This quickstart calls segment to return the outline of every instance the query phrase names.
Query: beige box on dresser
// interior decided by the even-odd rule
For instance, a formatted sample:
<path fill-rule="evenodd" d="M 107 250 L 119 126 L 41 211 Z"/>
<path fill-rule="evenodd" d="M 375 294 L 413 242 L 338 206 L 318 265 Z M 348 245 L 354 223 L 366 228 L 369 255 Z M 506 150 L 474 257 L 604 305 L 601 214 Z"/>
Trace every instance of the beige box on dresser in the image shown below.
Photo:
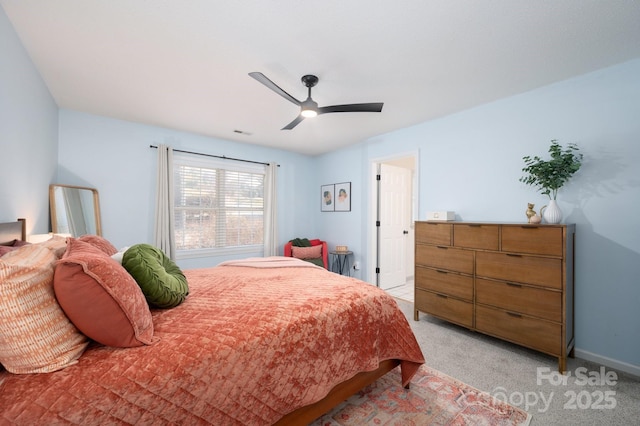
<path fill-rule="evenodd" d="M 559 372 L 566 371 L 566 357 L 573 355 L 574 341 L 574 248 L 575 224 L 541 225 L 498 223 L 445 222 L 424 221 L 415 223 L 415 321 L 421 311 L 447 321 L 557 357 Z"/>

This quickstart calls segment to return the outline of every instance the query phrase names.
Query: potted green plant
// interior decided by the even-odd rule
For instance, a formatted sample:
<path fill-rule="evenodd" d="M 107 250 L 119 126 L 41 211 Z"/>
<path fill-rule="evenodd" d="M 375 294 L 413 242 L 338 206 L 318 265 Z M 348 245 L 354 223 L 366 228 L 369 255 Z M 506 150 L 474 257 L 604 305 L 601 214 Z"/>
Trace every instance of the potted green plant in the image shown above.
<path fill-rule="evenodd" d="M 577 145 L 573 143 L 568 144 L 567 148 L 563 148 L 555 139 L 551 141 L 549 151 L 551 159 L 544 160 L 537 156 L 525 156 L 523 159 L 526 165 L 522 170 L 526 174 L 519 179 L 522 183 L 536 187 L 543 194 L 547 195 L 550 199 L 549 205 L 542 208 L 541 213 L 542 217 L 549 223 L 559 223 L 562 218 L 562 213 L 558 207 L 556 202 L 557 192 L 581 167 L 583 155 L 577 152 L 579 149 Z"/>

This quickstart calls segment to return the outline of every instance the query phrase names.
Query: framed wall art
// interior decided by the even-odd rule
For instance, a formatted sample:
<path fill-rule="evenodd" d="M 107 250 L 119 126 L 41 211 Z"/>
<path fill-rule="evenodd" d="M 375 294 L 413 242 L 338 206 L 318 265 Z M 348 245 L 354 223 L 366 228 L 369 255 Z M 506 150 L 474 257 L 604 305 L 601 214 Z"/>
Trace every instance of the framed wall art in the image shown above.
<path fill-rule="evenodd" d="M 326 212 L 335 211 L 335 184 L 328 185 L 321 185 L 321 211 Z"/>
<path fill-rule="evenodd" d="M 343 183 L 339 183 L 335 184 L 335 211 L 342 211 L 347 212 L 351 211 L 351 182 L 347 182 Z"/>

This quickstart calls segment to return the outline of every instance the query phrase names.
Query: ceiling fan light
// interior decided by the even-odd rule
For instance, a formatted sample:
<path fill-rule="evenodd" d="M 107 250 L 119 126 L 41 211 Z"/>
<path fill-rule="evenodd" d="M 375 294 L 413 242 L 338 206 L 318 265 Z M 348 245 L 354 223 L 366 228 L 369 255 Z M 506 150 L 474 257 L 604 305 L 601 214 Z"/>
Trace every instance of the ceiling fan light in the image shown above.
<path fill-rule="evenodd" d="M 318 115 L 317 111 L 314 109 L 310 108 L 306 109 L 304 107 L 301 111 L 301 115 L 306 118 L 310 118 L 315 117 Z"/>

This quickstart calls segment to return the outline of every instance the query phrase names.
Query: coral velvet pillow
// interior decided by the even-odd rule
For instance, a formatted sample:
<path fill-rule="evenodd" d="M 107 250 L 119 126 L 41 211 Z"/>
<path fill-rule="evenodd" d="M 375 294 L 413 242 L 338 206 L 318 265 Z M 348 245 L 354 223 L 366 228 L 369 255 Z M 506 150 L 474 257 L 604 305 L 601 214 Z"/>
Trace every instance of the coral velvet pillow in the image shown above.
<path fill-rule="evenodd" d="M 12 251 L 16 250 L 21 247 L 25 245 L 28 245 L 29 243 L 25 241 L 14 239 L 10 244 L 4 245 L 0 245 L 0 257 L 9 252 Z"/>
<path fill-rule="evenodd" d="M 105 253 L 109 256 L 111 256 L 118 252 L 118 251 L 112 243 L 103 237 L 96 235 L 84 235 L 80 237 L 79 236 L 78 240 L 88 243 Z"/>
<path fill-rule="evenodd" d="M 316 246 L 308 247 L 300 247 L 292 246 L 292 256 L 296 258 L 303 259 L 316 259 L 322 257 L 322 248 L 321 244 Z"/>
<path fill-rule="evenodd" d="M 135 281 L 120 264 L 100 249 L 79 239 L 69 238 L 66 252 L 56 266 L 54 278 L 54 289 L 60 305 L 74 325 L 88 337 L 107 346 L 122 347 L 132 347 L 155 343 L 152 318 L 145 297 Z"/>
<path fill-rule="evenodd" d="M 88 344 L 86 337 L 79 332 L 69 320 L 56 301 L 53 288 L 54 269 L 57 258 L 53 250 L 38 244 L 23 246 L 3 256 L 0 260 L 0 361 L 9 372 L 19 374 L 52 372 L 76 363 Z"/>

